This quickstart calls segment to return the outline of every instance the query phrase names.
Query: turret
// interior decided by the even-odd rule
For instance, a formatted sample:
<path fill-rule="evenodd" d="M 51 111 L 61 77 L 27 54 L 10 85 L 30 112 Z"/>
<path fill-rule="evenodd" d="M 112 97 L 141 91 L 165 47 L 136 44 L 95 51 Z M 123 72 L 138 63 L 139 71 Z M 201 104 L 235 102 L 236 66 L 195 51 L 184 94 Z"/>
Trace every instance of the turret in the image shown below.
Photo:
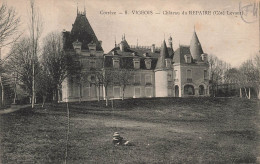
<path fill-rule="evenodd" d="M 161 47 L 160 54 L 160 55 L 157 62 L 155 70 L 155 91 L 156 97 L 168 97 L 169 95 L 168 84 L 168 72 L 169 72 L 173 71 L 169 68 L 171 68 L 171 59 L 169 56 L 168 50 L 166 45 L 165 40 L 164 40 Z"/>
<path fill-rule="evenodd" d="M 202 46 L 201 45 L 198 38 L 196 33 L 195 30 L 194 31 L 190 44 L 190 51 L 194 61 L 201 61 L 201 54 L 203 54 Z"/>

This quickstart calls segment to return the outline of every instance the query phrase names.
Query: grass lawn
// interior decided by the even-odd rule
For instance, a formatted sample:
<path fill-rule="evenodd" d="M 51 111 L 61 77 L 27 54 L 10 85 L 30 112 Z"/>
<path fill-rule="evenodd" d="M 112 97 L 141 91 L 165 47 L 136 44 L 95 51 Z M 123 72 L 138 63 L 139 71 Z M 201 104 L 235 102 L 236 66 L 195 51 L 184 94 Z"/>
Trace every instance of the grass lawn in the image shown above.
<path fill-rule="evenodd" d="M 166 98 L 162 99 L 144 99 L 118 100 L 114 101 L 114 108 L 106 108 L 103 102 L 93 102 L 69 103 L 70 113 L 70 127 L 68 153 L 68 163 L 185 163 L 256 163 L 257 157 L 260 157 L 259 127 L 260 123 L 260 102 L 253 100 L 222 98 L 215 99 L 211 98 Z M 59 104 L 55 105 L 47 104 L 46 109 L 42 109 L 39 105 L 35 110 L 25 109 L 9 114 L 0 115 L 0 155 L 2 163 L 63 163 L 65 157 L 67 122 L 66 104 Z M 120 133 L 122 137 L 132 142 L 134 146 L 116 146 L 112 145 L 112 136 L 115 131 Z"/>

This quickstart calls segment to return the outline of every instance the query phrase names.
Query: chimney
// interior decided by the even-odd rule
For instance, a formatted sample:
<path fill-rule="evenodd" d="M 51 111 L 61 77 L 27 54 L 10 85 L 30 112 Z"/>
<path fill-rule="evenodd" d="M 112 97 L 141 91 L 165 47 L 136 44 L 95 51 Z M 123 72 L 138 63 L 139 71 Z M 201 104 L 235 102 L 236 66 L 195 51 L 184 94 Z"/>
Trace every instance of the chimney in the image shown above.
<path fill-rule="evenodd" d="M 155 44 L 152 44 L 151 48 L 151 52 L 154 53 L 155 51 Z"/>
<path fill-rule="evenodd" d="M 102 42 L 103 41 L 99 40 L 100 45 L 102 48 Z"/>
<path fill-rule="evenodd" d="M 169 47 L 172 48 L 172 37 L 170 36 L 168 40 Z"/>
<path fill-rule="evenodd" d="M 120 45 L 120 49 L 123 53 L 125 47 L 124 46 L 123 42 L 121 42 Z"/>

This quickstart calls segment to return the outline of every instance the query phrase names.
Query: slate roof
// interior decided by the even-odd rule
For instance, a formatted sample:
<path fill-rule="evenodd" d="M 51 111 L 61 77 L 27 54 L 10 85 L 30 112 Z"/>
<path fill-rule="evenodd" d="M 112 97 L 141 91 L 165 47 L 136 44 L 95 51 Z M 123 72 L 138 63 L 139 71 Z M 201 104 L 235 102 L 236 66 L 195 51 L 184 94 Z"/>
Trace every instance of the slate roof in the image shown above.
<path fill-rule="evenodd" d="M 160 56 L 159 57 L 156 65 L 156 69 L 162 69 L 166 68 L 166 63 L 165 59 L 170 58 L 167 46 L 166 45 L 165 39 L 162 44 L 160 52 Z"/>
<path fill-rule="evenodd" d="M 201 61 L 201 54 L 203 54 L 203 52 L 202 47 L 200 43 L 197 35 L 195 31 L 194 31 L 190 44 L 190 51 L 193 58 L 194 59 L 198 61 Z"/>
<path fill-rule="evenodd" d="M 174 54 L 173 61 L 175 63 L 185 63 L 185 59 L 184 55 L 189 54 L 191 54 L 190 49 L 190 48 L 191 47 L 187 46 L 180 45 L 178 49 L 176 50 Z"/>
<path fill-rule="evenodd" d="M 133 60 L 135 58 L 140 58 L 140 69 L 146 69 L 145 64 L 145 59 L 151 59 L 151 69 L 156 69 L 156 66 L 159 60 L 164 61 L 164 68 L 165 66 L 165 59 L 168 58 L 173 59 L 175 55 L 174 51 L 171 47 L 167 47 L 165 41 L 163 43 L 161 48 L 159 49 L 156 48 L 154 52 L 151 51 L 151 47 L 149 47 L 135 46 L 133 49 L 133 46 L 129 46 L 129 45 L 124 37 L 121 42 L 126 47 L 124 51 L 120 51 L 120 44 L 117 44 L 111 51 L 104 55 L 104 67 L 107 68 L 112 68 L 113 66 L 113 57 L 118 57 L 120 61 L 120 68 L 125 69 L 134 69 L 134 65 Z M 164 59 L 159 59 L 162 55 Z"/>
<path fill-rule="evenodd" d="M 73 45 L 72 44 L 73 42 L 78 40 L 78 41 L 82 42 L 82 49 L 84 50 L 88 50 L 88 44 L 92 42 L 96 44 L 97 45 L 96 50 L 99 51 L 103 51 L 103 49 L 100 44 L 89 22 L 85 14 L 83 13 L 78 13 L 72 28 L 71 32 L 65 32 L 63 33 L 64 37 L 64 49 L 73 49 Z"/>

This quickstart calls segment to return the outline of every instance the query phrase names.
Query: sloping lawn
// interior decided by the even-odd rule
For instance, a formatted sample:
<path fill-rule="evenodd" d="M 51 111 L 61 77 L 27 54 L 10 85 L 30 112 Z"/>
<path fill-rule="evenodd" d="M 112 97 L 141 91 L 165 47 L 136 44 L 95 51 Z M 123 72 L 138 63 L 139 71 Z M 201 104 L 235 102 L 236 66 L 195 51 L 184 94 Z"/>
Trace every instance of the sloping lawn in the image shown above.
<path fill-rule="evenodd" d="M 185 163 L 256 163 L 259 156 L 260 145 L 259 138 L 260 102 L 254 100 L 234 99 L 191 98 L 163 98 L 159 99 L 145 99 L 117 100 L 113 102 L 113 107 L 106 107 L 104 102 L 93 102 L 69 103 L 70 113 L 70 127 L 68 153 L 68 163 Z M 54 105 L 48 104 L 45 109 L 38 107 L 34 110 L 28 109 L 24 109 L 10 114 L 0 115 L 0 151 L 2 163 L 64 163 L 66 144 L 67 121 L 66 104 L 60 104 Z M 117 130 L 125 139 L 130 140 L 133 146 L 114 146 L 112 143 L 112 136 Z"/>

